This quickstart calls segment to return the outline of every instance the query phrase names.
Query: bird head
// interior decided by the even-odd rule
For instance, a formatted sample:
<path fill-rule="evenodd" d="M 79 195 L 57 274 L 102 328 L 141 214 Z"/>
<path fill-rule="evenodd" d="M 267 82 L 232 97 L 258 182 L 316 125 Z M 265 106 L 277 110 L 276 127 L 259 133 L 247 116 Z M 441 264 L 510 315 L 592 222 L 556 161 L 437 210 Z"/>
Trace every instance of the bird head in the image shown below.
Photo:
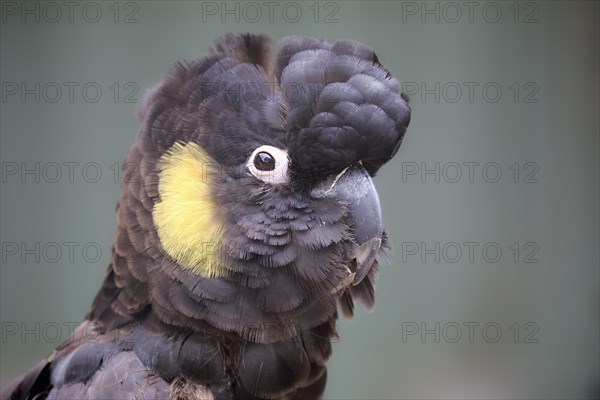
<path fill-rule="evenodd" d="M 176 326 L 211 328 L 232 332 L 256 343 L 268 343 L 294 336 L 300 331 L 320 325 L 335 315 L 338 302 L 351 315 L 353 297 L 372 305 L 378 255 L 388 246 L 378 197 L 371 178 L 398 150 L 410 120 L 410 108 L 400 92 L 400 84 L 380 62 L 371 48 L 353 41 L 339 41 L 332 44 L 305 37 L 287 37 L 275 44 L 265 34 L 228 35 L 218 40 L 206 58 L 176 65 L 162 83 L 149 90 L 138 108 L 141 130 L 127 157 L 127 165 L 135 165 L 139 173 L 125 182 L 118 212 L 119 227 L 113 263 L 116 284 L 124 288 L 112 302 L 112 309 L 121 314 L 133 313 L 150 304 L 159 319 Z"/>

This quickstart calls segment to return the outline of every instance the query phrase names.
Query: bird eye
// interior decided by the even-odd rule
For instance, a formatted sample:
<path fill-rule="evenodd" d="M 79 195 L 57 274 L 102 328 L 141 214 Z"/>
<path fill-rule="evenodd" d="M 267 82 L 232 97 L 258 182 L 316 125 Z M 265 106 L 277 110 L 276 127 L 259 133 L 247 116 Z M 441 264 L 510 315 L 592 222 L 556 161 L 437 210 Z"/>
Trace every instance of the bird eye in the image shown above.
<path fill-rule="evenodd" d="M 250 172 L 257 178 L 267 183 L 276 184 L 281 184 L 288 181 L 288 176 L 287 172 L 288 168 L 288 156 L 286 151 L 282 149 L 267 145 L 263 145 L 254 150 L 246 165 Z"/>
<path fill-rule="evenodd" d="M 254 165 L 258 170 L 263 171 L 271 171 L 275 169 L 275 160 L 271 154 L 265 152 L 261 152 L 256 154 L 254 158 Z"/>

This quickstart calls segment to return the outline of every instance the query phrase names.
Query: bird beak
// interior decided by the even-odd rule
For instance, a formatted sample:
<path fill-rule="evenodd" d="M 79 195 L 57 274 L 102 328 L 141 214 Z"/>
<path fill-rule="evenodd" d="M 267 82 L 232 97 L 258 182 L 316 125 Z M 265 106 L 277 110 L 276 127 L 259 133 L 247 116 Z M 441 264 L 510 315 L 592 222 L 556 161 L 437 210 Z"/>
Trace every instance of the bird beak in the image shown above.
<path fill-rule="evenodd" d="M 338 175 L 333 182 L 315 190 L 321 193 L 319 197 L 334 197 L 338 198 L 347 204 L 354 234 L 355 245 L 352 251 L 352 256 L 356 263 L 356 267 L 353 285 L 358 285 L 369 272 L 381 245 L 384 230 L 380 202 L 377 192 L 370 176 L 367 171 L 362 165 L 358 164 L 348 168 Z"/>

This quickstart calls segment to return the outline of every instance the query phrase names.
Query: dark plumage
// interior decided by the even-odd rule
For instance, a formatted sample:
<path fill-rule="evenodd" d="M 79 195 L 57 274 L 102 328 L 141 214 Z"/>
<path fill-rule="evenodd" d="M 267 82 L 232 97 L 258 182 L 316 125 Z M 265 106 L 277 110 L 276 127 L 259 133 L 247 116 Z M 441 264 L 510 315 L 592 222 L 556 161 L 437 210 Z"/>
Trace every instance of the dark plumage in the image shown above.
<path fill-rule="evenodd" d="M 332 44 L 303 37 L 285 37 L 274 48 L 268 36 L 249 34 L 220 37 L 208 56 L 193 62 L 176 65 L 161 85 L 150 90 L 138 109 L 142 128 L 128 155 L 126 165 L 136 164 L 138 173 L 125 181 L 117 210 L 118 224 L 113 256 L 105 280 L 84 323 L 67 342 L 63 343 L 52 355 L 2 391 L 2 398 L 214 398 L 319 399 L 326 383 L 325 363 L 330 355 L 338 304 L 346 316 L 352 316 L 355 299 L 373 306 L 377 263 L 374 256 L 389 247 L 387 237 L 377 221 L 360 222 L 358 212 L 368 206 L 375 217 L 381 213 L 376 198 L 359 187 L 348 193 L 353 178 L 339 179 L 347 171 L 367 171 L 371 176 L 397 152 L 410 119 L 410 109 L 400 93 L 400 85 L 380 63 L 370 47 L 349 40 Z M 174 191 L 189 184 L 189 170 L 178 184 L 166 180 L 167 168 L 175 164 L 189 142 L 202 158 L 203 182 L 192 182 L 189 187 L 206 197 L 212 215 L 187 213 L 186 202 L 169 204 L 167 187 Z M 250 173 L 253 151 L 261 146 L 288 154 L 282 181 L 270 181 L 257 171 Z M 179 237 L 174 246 L 166 241 L 167 234 L 178 235 L 178 229 L 163 225 L 157 211 L 162 201 L 167 223 L 183 218 L 184 224 L 206 219 L 207 250 L 187 245 L 189 237 Z"/>

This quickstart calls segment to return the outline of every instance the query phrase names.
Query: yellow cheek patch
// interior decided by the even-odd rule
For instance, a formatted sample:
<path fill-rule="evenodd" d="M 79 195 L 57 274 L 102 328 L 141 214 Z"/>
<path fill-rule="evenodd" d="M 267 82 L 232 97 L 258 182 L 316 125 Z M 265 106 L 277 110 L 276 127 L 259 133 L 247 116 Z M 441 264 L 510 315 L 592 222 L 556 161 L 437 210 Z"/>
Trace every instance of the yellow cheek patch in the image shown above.
<path fill-rule="evenodd" d="M 216 174 L 215 163 L 212 159 L 198 144 L 190 143 L 175 143 L 158 161 L 160 201 L 155 204 L 153 211 L 153 219 L 162 245 L 166 252 L 183 267 L 191 270 L 198 275 L 213 277 L 223 275 L 226 271 L 219 262 L 220 246 L 223 234 L 222 224 L 216 218 L 218 207 L 211 190 L 211 181 Z"/>

